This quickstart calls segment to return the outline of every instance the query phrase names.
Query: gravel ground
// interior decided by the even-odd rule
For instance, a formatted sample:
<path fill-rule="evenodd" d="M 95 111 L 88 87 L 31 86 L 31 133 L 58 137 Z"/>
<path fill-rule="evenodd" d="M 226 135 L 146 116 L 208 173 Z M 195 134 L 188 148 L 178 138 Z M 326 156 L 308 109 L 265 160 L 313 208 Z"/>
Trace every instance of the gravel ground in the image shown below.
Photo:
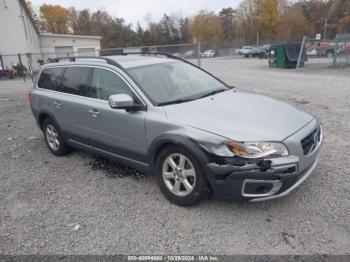
<path fill-rule="evenodd" d="M 27 79 L 26 81 L 15 79 L 17 80 L 0 80 L 0 93 L 1 97 L 3 95 L 21 92 L 25 92 L 26 91 L 33 86 L 31 79 Z"/>
<path fill-rule="evenodd" d="M 272 96 L 296 105 L 318 116 L 324 122 L 325 140 L 320 163 L 312 177 L 287 197 L 269 202 L 242 204 L 220 202 L 212 199 L 207 200 L 194 207 L 182 208 L 169 203 L 160 193 L 153 177 L 146 177 L 134 170 L 114 164 L 84 152 L 74 152 L 68 156 L 59 158 L 50 154 L 43 140 L 43 136 L 35 124 L 24 92 L 32 84 L 15 81 L 0 81 L 0 253 L 5 254 L 206 254 L 349 254 L 350 241 L 349 212 L 350 194 L 349 157 L 350 137 L 350 71 L 326 69 L 319 71 L 304 69 L 298 73 L 293 70 L 270 69 L 266 67 L 266 60 L 236 59 L 208 59 L 203 61 L 204 67 L 241 90 L 256 92 Z"/>

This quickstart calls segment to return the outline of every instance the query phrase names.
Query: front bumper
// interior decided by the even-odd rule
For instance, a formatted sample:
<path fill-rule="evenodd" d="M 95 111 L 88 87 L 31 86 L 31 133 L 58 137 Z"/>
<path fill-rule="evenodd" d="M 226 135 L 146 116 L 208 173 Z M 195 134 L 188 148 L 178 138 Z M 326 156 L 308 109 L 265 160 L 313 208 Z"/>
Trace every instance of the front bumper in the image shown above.
<path fill-rule="evenodd" d="M 301 174 L 293 185 L 284 191 L 277 194 L 274 194 L 269 196 L 256 198 L 250 200 L 251 202 L 255 202 L 269 200 L 282 197 L 288 195 L 289 193 L 300 185 L 312 174 L 318 163 L 319 158 L 318 156 L 315 162 L 314 162 L 312 166 Z"/>
<path fill-rule="evenodd" d="M 261 165 L 255 164 L 247 164 L 243 166 L 235 166 L 228 164 L 208 163 L 206 168 L 209 173 L 209 180 L 215 196 L 218 200 L 226 201 L 245 202 L 249 201 L 253 202 L 273 199 L 285 196 L 301 184 L 312 174 L 318 163 L 320 149 L 323 141 L 323 133 L 321 132 L 320 142 L 311 154 L 305 156 L 302 150 L 300 141 L 319 126 L 319 122 L 314 120 L 305 127 L 283 141 L 287 145 L 291 156 L 262 160 L 268 162 L 268 167 L 263 169 Z"/>

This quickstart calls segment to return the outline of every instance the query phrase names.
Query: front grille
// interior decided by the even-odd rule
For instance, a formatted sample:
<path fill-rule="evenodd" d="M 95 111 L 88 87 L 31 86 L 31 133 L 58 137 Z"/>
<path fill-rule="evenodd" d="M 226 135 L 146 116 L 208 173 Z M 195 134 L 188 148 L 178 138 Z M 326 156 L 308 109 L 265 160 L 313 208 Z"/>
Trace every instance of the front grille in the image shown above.
<path fill-rule="evenodd" d="M 303 150 L 304 155 L 308 155 L 312 153 L 321 141 L 321 128 L 318 128 L 315 130 L 301 141 L 301 145 Z"/>

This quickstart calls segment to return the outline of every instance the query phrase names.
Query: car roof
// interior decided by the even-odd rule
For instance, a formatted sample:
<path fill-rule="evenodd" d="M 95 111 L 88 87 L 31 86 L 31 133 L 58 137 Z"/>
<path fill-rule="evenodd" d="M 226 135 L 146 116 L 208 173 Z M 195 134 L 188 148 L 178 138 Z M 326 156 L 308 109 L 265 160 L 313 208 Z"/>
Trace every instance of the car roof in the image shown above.
<path fill-rule="evenodd" d="M 124 69 L 128 69 L 138 67 L 151 65 L 165 63 L 173 62 L 179 60 L 164 57 L 160 56 L 138 55 L 116 55 L 114 56 L 108 56 L 104 57 L 114 61 L 121 65 Z M 96 58 L 82 58 L 76 57 L 74 61 L 67 61 L 69 58 L 65 61 L 64 58 L 62 61 L 51 63 L 45 64 L 44 67 L 61 66 L 67 66 L 76 64 L 76 63 L 89 65 L 99 63 L 107 64 L 103 59 Z"/>
<path fill-rule="evenodd" d="M 157 56 L 141 55 L 126 55 L 121 56 L 109 56 L 107 57 L 115 61 L 125 68 L 131 68 L 156 64 L 167 63 L 176 61 L 178 60 L 162 57 Z"/>

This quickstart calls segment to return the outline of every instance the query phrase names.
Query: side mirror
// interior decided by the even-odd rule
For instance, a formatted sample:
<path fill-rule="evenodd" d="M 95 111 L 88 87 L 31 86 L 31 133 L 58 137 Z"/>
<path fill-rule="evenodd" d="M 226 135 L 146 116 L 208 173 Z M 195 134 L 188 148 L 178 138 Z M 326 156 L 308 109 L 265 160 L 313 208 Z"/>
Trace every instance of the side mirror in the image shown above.
<path fill-rule="evenodd" d="M 133 99 L 130 95 L 126 94 L 117 94 L 115 95 L 111 95 L 109 98 L 108 102 L 110 107 L 114 109 L 124 109 L 127 111 L 141 110 L 145 107 L 140 105 L 135 104 Z"/>
<path fill-rule="evenodd" d="M 133 98 L 130 96 L 126 94 L 118 94 L 114 95 L 111 95 L 109 98 L 108 102 L 110 107 L 114 109 L 126 109 L 132 107 L 134 104 Z"/>

